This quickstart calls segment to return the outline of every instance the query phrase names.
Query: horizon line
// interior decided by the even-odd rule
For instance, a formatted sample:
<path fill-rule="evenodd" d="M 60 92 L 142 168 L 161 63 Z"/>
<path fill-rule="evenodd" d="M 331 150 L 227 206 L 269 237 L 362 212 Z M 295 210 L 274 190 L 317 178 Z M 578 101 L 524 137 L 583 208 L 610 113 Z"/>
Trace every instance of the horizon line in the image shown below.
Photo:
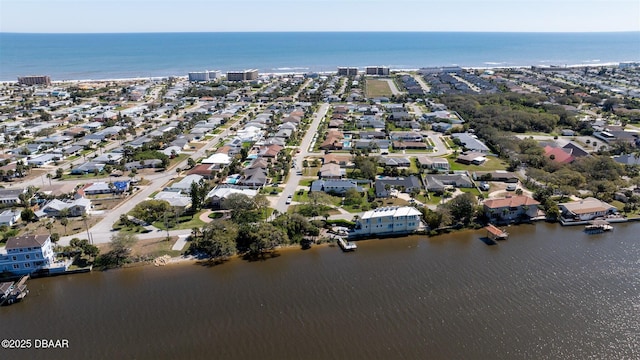
<path fill-rule="evenodd" d="M 602 34 L 625 33 L 640 33 L 640 30 L 580 31 L 502 31 L 480 30 L 238 30 L 236 31 L 127 31 L 105 32 L 32 32 L 10 31 L 0 31 L 0 34 L 18 34 L 41 35 L 100 35 L 123 34 L 222 34 L 249 33 L 253 34 L 258 33 L 356 33 L 456 33 L 501 34 Z"/>

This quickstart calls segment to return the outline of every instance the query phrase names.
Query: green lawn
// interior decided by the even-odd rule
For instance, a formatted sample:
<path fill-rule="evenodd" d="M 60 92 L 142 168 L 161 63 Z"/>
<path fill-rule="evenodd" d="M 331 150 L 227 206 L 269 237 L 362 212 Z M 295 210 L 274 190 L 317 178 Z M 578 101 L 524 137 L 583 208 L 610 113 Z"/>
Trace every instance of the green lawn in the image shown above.
<path fill-rule="evenodd" d="M 205 225 L 205 224 L 199 217 L 201 213 L 206 210 L 203 210 L 192 216 L 190 215 L 183 215 L 178 218 L 178 223 L 174 226 L 168 229 L 172 230 L 191 229 L 195 227 L 199 228 Z M 166 230 L 164 223 L 164 219 L 159 221 L 154 222 L 152 225 L 161 230 Z M 176 217 L 173 217 L 174 222 Z"/>
<path fill-rule="evenodd" d="M 387 81 L 382 80 L 370 79 L 366 79 L 366 95 L 368 98 L 385 97 L 391 97 L 392 93 L 391 89 Z"/>

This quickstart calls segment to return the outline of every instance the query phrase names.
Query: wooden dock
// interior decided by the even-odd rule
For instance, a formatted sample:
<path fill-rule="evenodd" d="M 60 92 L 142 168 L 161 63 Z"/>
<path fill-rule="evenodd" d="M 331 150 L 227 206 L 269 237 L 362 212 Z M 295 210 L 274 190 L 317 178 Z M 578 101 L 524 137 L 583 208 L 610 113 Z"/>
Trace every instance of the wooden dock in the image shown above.
<path fill-rule="evenodd" d="M 487 237 L 492 240 L 504 240 L 508 239 L 509 234 L 505 231 L 502 230 L 491 224 L 489 224 L 484 228 L 487 232 Z"/>
<path fill-rule="evenodd" d="M 24 275 L 17 283 L 13 282 L 6 282 L 0 283 L 0 305 L 9 305 L 22 300 L 29 292 L 26 285 L 26 281 L 29 279 L 29 275 Z"/>

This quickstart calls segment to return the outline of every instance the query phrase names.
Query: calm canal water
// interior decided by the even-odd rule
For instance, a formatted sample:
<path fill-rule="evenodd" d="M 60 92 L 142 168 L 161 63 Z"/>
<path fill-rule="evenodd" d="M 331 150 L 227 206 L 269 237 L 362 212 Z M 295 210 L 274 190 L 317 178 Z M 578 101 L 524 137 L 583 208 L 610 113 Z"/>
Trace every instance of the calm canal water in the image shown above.
<path fill-rule="evenodd" d="M 22 303 L 0 309 L 0 338 L 29 339 L 69 339 L 69 350 L 0 350 L 1 359 L 175 358 L 264 359 L 640 359 L 640 224 L 618 224 L 610 234 L 586 235 L 580 227 L 568 228 L 542 223 L 509 228 L 510 239 L 489 247 L 479 239 L 485 232 L 471 231 L 433 238 L 412 237 L 386 240 L 360 241 L 356 252 L 346 254 L 333 247 L 282 251 L 279 257 L 258 262 L 237 260 L 211 268 L 188 264 L 159 267 L 143 267 L 29 281 L 31 293 Z"/>

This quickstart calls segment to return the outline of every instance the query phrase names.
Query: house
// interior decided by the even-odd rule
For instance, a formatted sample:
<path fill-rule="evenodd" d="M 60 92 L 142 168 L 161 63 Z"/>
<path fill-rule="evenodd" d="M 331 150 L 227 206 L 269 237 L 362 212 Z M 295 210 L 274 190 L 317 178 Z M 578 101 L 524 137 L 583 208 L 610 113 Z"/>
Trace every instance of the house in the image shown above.
<path fill-rule="evenodd" d="M 108 194 L 115 193 L 121 193 L 125 191 L 129 188 L 129 181 L 117 181 L 112 183 L 102 182 L 96 182 L 88 185 L 83 188 L 84 193 L 87 195 Z"/>
<path fill-rule="evenodd" d="M 487 159 L 484 155 L 483 153 L 475 152 L 463 152 L 456 158 L 456 162 L 467 165 L 482 165 L 485 161 L 486 163 Z"/>
<path fill-rule="evenodd" d="M 242 189 L 230 186 L 217 186 L 208 193 L 205 198 L 209 200 L 213 208 L 219 209 L 223 207 L 223 203 L 226 198 L 233 194 L 240 194 L 245 195 L 251 198 L 255 197 L 258 193 L 258 190 L 248 189 Z"/>
<path fill-rule="evenodd" d="M 27 164 L 32 165 L 38 167 L 46 165 L 58 160 L 60 160 L 60 156 L 56 154 L 40 154 L 42 155 L 35 156 L 28 159 L 27 160 Z"/>
<path fill-rule="evenodd" d="M 341 168 L 339 164 L 333 163 L 328 163 L 323 165 L 319 171 L 318 176 L 322 179 L 340 179 L 344 177 L 346 173 L 346 170 Z"/>
<path fill-rule="evenodd" d="M 548 145 L 544 147 L 545 157 L 549 158 L 552 161 L 561 164 L 568 164 L 574 161 L 575 159 L 570 152 L 563 148 L 553 147 Z"/>
<path fill-rule="evenodd" d="M 48 216 L 53 217 L 60 217 L 65 209 L 67 213 L 66 216 L 75 217 L 81 216 L 87 213 L 87 210 L 91 210 L 91 200 L 84 197 L 79 198 L 72 201 L 63 202 L 57 199 L 52 200 L 35 213 L 40 218 Z M 86 194 L 86 189 L 84 189 L 84 190 Z"/>
<path fill-rule="evenodd" d="M 155 195 L 154 199 L 159 200 L 163 200 L 169 203 L 169 204 L 173 209 L 177 209 L 183 212 L 192 206 L 192 202 L 191 197 L 183 195 L 182 193 L 169 191 L 161 191 Z"/>
<path fill-rule="evenodd" d="M 458 133 L 450 135 L 457 139 L 463 146 L 467 151 L 477 152 L 482 153 L 489 153 L 490 151 L 488 147 L 474 135 L 469 133 Z"/>
<path fill-rule="evenodd" d="M 404 167 L 406 168 L 411 166 L 411 160 L 407 158 L 403 157 L 380 157 L 378 160 L 378 164 L 382 166 L 389 167 Z"/>
<path fill-rule="evenodd" d="M 423 141 L 423 137 L 420 133 L 416 132 L 408 131 L 392 131 L 389 135 L 390 139 L 395 141 L 412 142 L 421 142 Z"/>
<path fill-rule="evenodd" d="M 213 154 L 207 158 L 202 160 L 201 164 L 206 164 L 210 165 L 212 169 L 220 169 L 230 164 L 232 161 L 231 157 L 227 154 L 219 152 Z"/>
<path fill-rule="evenodd" d="M 623 155 L 614 156 L 613 159 L 617 162 L 624 165 L 632 166 L 636 166 L 640 165 L 640 157 L 636 154 L 621 154 Z"/>
<path fill-rule="evenodd" d="M 447 172 L 450 170 L 450 165 L 447 159 L 435 157 L 430 157 L 425 155 L 417 156 L 417 161 L 419 166 L 424 169 L 434 170 L 438 171 Z"/>
<path fill-rule="evenodd" d="M 325 139 L 319 147 L 320 149 L 325 150 L 337 150 L 342 149 L 343 145 L 342 140 L 344 136 L 342 132 L 338 130 L 330 129 L 327 134 Z"/>
<path fill-rule="evenodd" d="M 424 150 L 430 149 L 432 147 L 428 144 L 423 142 L 403 141 L 393 141 L 393 148 L 397 150 L 411 149 Z"/>
<path fill-rule="evenodd" d="M 443 193 L 446 189 L 450 187 L 461 188 L 472 188 L 474 185 L 472 181 L 467 174 L 461 173 L 456 174 L 428 175 L 425 176 L 426 190 L 438 193 Z"/>
<path fill-rule="evenodd" d="M 374 184 L 376 196 L 381 198 L 388 197 L 392 189 L 406 193 L 410 193 L 415 190 L 422 190 L 422 185 L 420 179 L 417 177 L 412 175 L 407 177 L 385 178 L 377 179 Z"/>
<path fill-rule="evenodd" d="M 20 211 L 16 210 L 4 210 L 0 215 L 0 226 L 3 225 L 11 227 L 12 226 L 20 219 L 21 213 Z"/>
<path fill-rule="evenodd" d="M 162 160 L 158 159 L 146 159 L 148 160 L 144 160 L 129 162 L 124 165 L 124 166 L 126 170 L 138 169 L 151 168 L 161 168 L 162 166 Z"/>
<path fill-rule="evenodd" d="M 260 167 L 252 167 L 254 168 L 244 169 L 244 176 L 237 182 L 241 185 L 247 186 L 253 188 L 258 188 L 264 186 L 269 183 L 268 174 L 267 169 Z"/>
<path fill-rule="evenodd" d="M 605 217 L 614 214 L 618 212 L 617 208 L 605 202 L 592 197 L 587 198 L 576 201 L 564 203 L 560 203 L 559 206 L 563 219 L 571 221 L 585 221 L 592 220 L 599 217 Z"/>
<path fill-rule="evenodd" d="M 357 185 L 357 183 L 353 180 L 341 179 L 339 180 L 317 180 L 312 182 L 310 189 L 311 192 L 315 191 L 319 191 L 332 194 L 331 193 L 339 195 L 344 195 L 348 189 L 354 189 L 359 192 L 364 192 L 363 188 Z"/>
<path fill-rule="evenodd" d="M 386 235 L 405 234 L 414 232 L 421 227 L 421 212 L 413 207 L 404 206 L 406 207 L 384 207 L 373 210 L 367 211 L 356 222 L 354 229 L 348 236 L 359 237 Z"/>
<path fill-rule="evenodd" d="M 485 200 L 483 204 L 484 213 L 490 222 L 510 222 L 521 219 L 529 219 L 537 215 L 539 202 L 528 196 L 524 195 L 516 196 Z"/>
<path fill-rule="evenodd" d="M 8 189 L 0 188 L 0 204 L 6 205 L 9 204 L 17 204 L 21 201 L 19 195 L 25 193 L 26 193 L 27 189 Z"/>
<path fill-rule="evenodd" d="M 197 183 L 204 178 L 199 175 L 194 174 L 192 175 L 188 175 L 179 181 L 171 185 L 164 190 L 167 191 L 181 192 L 187 194 L 190 192 L 191 187 L 192 183 Z"/>
<path fill-rule="evenodd" d="M 16 237 L 12 237 L 7 240 L 4 252 L 0 253 L 0 269 L 4 274 L 23 275 L 29 274 L 42 269 L 51 268 L 55 263 L 55 259 L 51 240 L 49 235 L 23 235 Z"/>
<path fill-rule="evenodd" d="M 519 180 L 515 173 L 511 172 L 496 170 L 498 171 L 479 171 L 471 173 L 474 180 L 487 181 L 493 181 L 509 183 L 517 183 Z"/>
<path fill-rule="evenodd" d="M 96 172 L 101 172 L 104 168 L 105 164 L 103 163 L 98 163 L 91 161 L 90 161 L 72 169 L 71 168 L 70 174 L 75 175 L 81 175 Z"/>
<path fill-rule="evenodd" d="M 347 167 L 353 165 L 352 162 L 352 156 L 350 155 L 334 153 L 328 153 L 330 154 L 325 154 L 323 157 L 323 162 L 324 164 L 333 163 L 340 165 L 340 167 Z"/>
<path fill-rule="evenodd" d="M 284 147 L 280 145 L 275 144 L 271 144 L 273 145 L 264 146 L 260 148 L 258 155 L 259 157 L 268 158 L 274 159 L 274 161 L 277 160 L 278 155 L 280 152 Z"/>

